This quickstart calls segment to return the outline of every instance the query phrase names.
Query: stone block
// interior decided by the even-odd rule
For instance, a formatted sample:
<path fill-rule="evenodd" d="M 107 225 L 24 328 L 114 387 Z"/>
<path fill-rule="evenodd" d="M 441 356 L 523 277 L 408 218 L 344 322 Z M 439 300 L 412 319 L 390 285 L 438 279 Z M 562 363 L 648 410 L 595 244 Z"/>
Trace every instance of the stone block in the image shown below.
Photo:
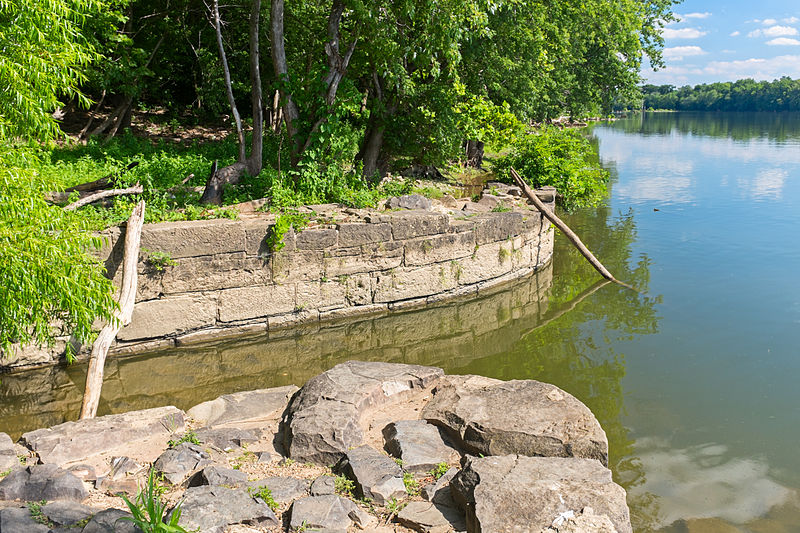
<path fill-rule="evenodd" d="M 370 499 L 378 505 L 385 505 L 392 499 L 400 499 L 406 495 L 402 469 L 392 459 L 367 445 L 364 445 L 348 450 L 342 462 L 337 468 L 356 483 L 357 494 L 362 497 Z"/>
<path fill-rule="evenodd" d="M 208 291 L 238 287 L 245 287 L 270 284 L 271 278 L 271 265 L 259 257 L 247 257 L 244 252 L 238 252 L 231 254 L 221 254 L 179 259 L 176 265 L 166 267 L 161 278 L 161 284 L 164 295 L 190 292 Z"/>
<path fill-rule="evenodd" d="M 333 250 L 326 254 L 323 260 L 325 275 L 329 279 L 361 273 L 389 270 L 401 266 L 403 259 L 403 244 L 391 241 L 374 244 L 366 244 L 360 247 L 352 248 L 341 248 L 337 250 Z"/>
<path fill-rule="evenodd" d="M 174 334 L 178 334 L 200 328 L 214 325 L 217 317 L 217 304 L 214 298 L 201 295 L 196 296 L 180 296 L 142 302 L 137 304 L 134 309 L 131 323 L 120 330 L 117 336 L 119 340 L 125 341 L 159 337 Z"/>
<path fill-rule="evenodd" d="M 494 242 L 501 241 L 520 234 L 522 230 L 522 223 L 523 215 L 518 212 L 501 212 L 499 213 L 489 213 L 475 217 L 475 231 L 477 243 L 481 245 Z"/>
<path fill-rule="evenodd" d="M 241 321 L 287 313 L 294 311 L 296 307 L 295 284 L 271 285 L 227 289 L 219 292 L 218 314 L 220 322 L 232 322 Z"/>
<path fill-rule="evenodd" d="M 404 240 L 422 236 L 445 233 L 448 231 L 449 218 L 447 215 L 422 211 L 410 211 L 404 212 L 392 213 L 391 222 L 392 233 L 395 240 Z"/>
<path fill-rule="evenodd" d="M 380 303 L 428 296 L 443 291 L 455 288 L 458 284 L 459 269 L 457 262 L 430 265 L 417 268 L 400 267 L 387 273 L 382 273 L 374 277 L 375 289 L 374 302 Z"/>
<path fill-rule="evenodd" d="M 458 268 L 458 283 L 463 285 L 481 282 L 510 272 L 512 268 L 512 244 L 506 241 L 478 246 L 470 256 L 457 260 Z"/>
<path fill-rule="evenodd" d="M 296 248 L 299 250 L 319 250 L 336 246 L 337 242 L 337 230 L 329 228 L 306 228 L 296 234 L 295 241 Z"/>
<path fill-rule="evenodd" d="M 287 283 L 299 281 L 318 281 L 323 277 L 324 273 L 323 256 L 323 251 L 319 250 L 307 250 L 287 251 L 283 249 L 272 255 L 272 279 L 277 283 Z"/>
<path fill-rule="evenodd" d="M 249 256 L 256 256 L 263 257 L 270 254 L 271 250 L 267 247 L 266 240 L 270 229 L 274 223 L 273 217 L 267 218 L 254 218 L 241 221 L 245 234 L 245 253 Z"/>
<path fill-rule="evenodd" d="M 337 226 L 339 234 L 339 247 L 350 247 L 373 243 L 384 242 L 392 241 L 392 232 L 390 224 L 386 223 L 369 224 L 355 223 L 344 223 Z"/>
<path fill-rule="evenodd" d="M 215 219 L 216 220 L 172 222 L 145 225 L 142 232 L 141 247 L 150 250 L 168 253 L 173 259 L 221 253 L 228 253 L 245 251 L 245 229 L 238 221 L 233 220 Z"/>
<path fill-rule="evenodd" d="M 464 233 L 452 233 L 414 239 L 405 242 L 404 260 L 406 266 L 416 266 L 447 261 L 468 256 L 474 252 L 476 243 L 474 234 L 470 232 Z"/>
<path fill-rule="evenodd" d="M 187 411 L 187 415 L 201 425 L 227 424 L 246 421 L 279 419 L 290 398 L 299 389 L 293 385 L 288 386 L 227 394 L 210 401 L 204 402 L 193 407 Z"/>

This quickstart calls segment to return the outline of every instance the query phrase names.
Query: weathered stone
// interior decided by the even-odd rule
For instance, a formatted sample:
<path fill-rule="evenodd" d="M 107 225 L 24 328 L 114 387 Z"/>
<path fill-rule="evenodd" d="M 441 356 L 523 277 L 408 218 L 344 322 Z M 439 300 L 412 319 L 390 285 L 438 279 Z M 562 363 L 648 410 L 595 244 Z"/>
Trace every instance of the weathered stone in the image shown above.
<path fill-rule="evenodd" d="M 292 312 L 295 308 L 295 284 L 286 285 L 270 285 L 227 289 L 219 292 L 218 309 L 220 322 L 234 322 Z"/>
<path fill-rule="evenodd" d="M 357 491 L 360 496 L 367 498 L 379 505 L 384 505 L 393 498 L 398 499 L 406 495 L 402 469 L 392 459 L 367 445 L 363 445 L 347 451 L 346 456 L 338 466 L 339 471 L 355 481 Z"/>
<path fill-rule="evenodd" d="M 449 217 L 446 215 L 420 211 L 404 212 L 394 213 L 391 219 L 392 234 L 395 240 L 403 240 L 428 235 L 447 233 Z"/>
<path fill-rule="evenodd" d="M 326 248 L 335 246 L 337 243 L 337 233 L 335 229 L 327 228 L 310 228 L 299 232 L 296 236 L 296 248 L 302 250 L 320 250 Z"/>
<path fill-rule="evenodd" d="M 0 432 L 0 472 L 16 466 L 20 464 L 19 463 L 14 445 L 9 435 L 5 433 Z"/>
<path fill-rule="evenodd" d="M 329 533 L 346 533 L 348 528 L 353 522 L 353 517 L 362 516 L 362 512 L 354 502 L 334 495 L 304 497 L 293 502 L 291 509 L 290 530 L 295 531 L 304 526 L 309 530 L 320 530 Z"/>
<path fill-rule="evenodd" d="M 130 324 L 122 328 L 117 336 L 119 340 L 127 341 L 159 337 L 171 334 L 179 334 L 203 327 L 215 325 L 217 315 L 217 304 L 214 299 L 204 296 L 175 296 L 162 299 L 141 302 L 136 304 Z"/>
<path fill-rule="evenodd" d="M 203 428 L 197 431 L 197 437 L 200 442 L 206 444 L 211 444 L 222 450 L 228 450 L 259 441 L 258 436 L 252 431 L 233 428 Z"/>
<path fill-rule="evenodd" d="M 403 470 L 416 473 L 428 472 L 438 464 L 444 462 L 448 462 L 456 457 L 457 453 L 445 443 L 438 428 L 422 420 L 405 420 L 391 423 L 384 428 L 385 449 L 394 456 L 403 460 Z"/>
<path fill-rule="evenodd" d="M 176 265 L 165 268 L 161 280 L 163 293 L 168 295 L 189 292 L 208 291 L 238 287 L 244 287 L 267 284 L 271 282 L 271 269 L 269 264 L 257 257 L 246 257 L 244 252 L 238 252 L 231 254 L 219 254 L 187 258 L 177 260 Z"/>
<path fill-rule="evenodd" d="M 214 253 L 225 253 L 245 251 L 245 236 L 244 227 L 236 221 L 217 219 L 203 221 L 181 222 L 171 222 L 145 225 L 142 231 L 141 247 L 149 250 L 167 253 L 174 259 L 204 255 L 208 255 L 210 250 Z"/>
<path fill-rule="evenodd" d="M 189 481 L 189 487 L 208 485 L 214 486 L 223 485 L 229 487 L 238 487 L 247 484 L 248 476 L 245 472 L 215 465 L 210 465 L 197 472 Z"/>
<path fill-rule="evenodd" d="M 475 235 L 469 231 L 464 233 L 451 233 L 407 241 L 405 245 L 405 265 L 409 266 L 418 265 L 423 265 L 437 262 L 448 261 L 468 256 L 474 252 L 476 243 Z"/>
<path fill-rule="evenodd" d="M 289 477 L 279 477 L 275 476 L 254 481 L 248 482 L 248 486 L 254 488 L 265 487 L 269 489 L 274 500 L 280 503 L 288 503 L 293 501 L 308 494 L 310 484 L 308 480 L 300 479 Z"/>
<path fill-rule="evenodd" d="M 335 494 L 335 479 L 331 476 L 327 475 L 323 475 L 314 480 L 310 486 L 309 493 L 313 496 L 330 495 Z"/>
<path fill-rule="evenodd" d="M 403 393 L 427 387 L 443 375 L 443 371 L 438 368 L 386 363 L 350 361 L 339 365 L 309 380 L 293 398 L 287 410 L 285 434 L 286 448 L 293 459 L 305 462 L 313 462 L 324 465 L 334 464 L 343 457 L 348 449 L 363 444 L 363 433 L 359 424 L 361 417 L 371 408 L 400 401 L 404 397 Z"/>
<path fill-rule="evenodd" d="M 531 456 L 562 457 L 581 457 L 598 459 L 605 465 L 608 461 L 608 444 L 605 433 L 591 411 L 573 396 L 552 385 L 530 380 L 501 381 L 477 376 L 446 376 L 435 388 L 433 397 L 423 410 L 422 418 L 448 429 L 467 450 L 476 454 L 491 455 L 517 454 Z"/>
<path fill-rule="evenodd" d="M 199 446 L 188 442 L 184 442 L 173 448 L 169 449 L 162 453 L 154 463 L 153 466 L 157 473 L 162 474 L 167 481 L 174 485 L 180 484 L 191 474 L 198 469 L 210 463 L 210 456 Z"/>
<path fill-rule="evenodd" d="M 46 501 L 54 501 L 67 500 L 79 502 L 87 497 L 88 493 L 82 481 L 72 474 L 53 464 L 45 464 L 32 466 L 11 472 L 0 483 L 0 500 Z"/>
<path fill-rule="evenodd" d="M 358 246 L 371 243 L 387 242 L 392 240 L 391 226 L 387 223 L 370 224 L 354 223 L 344 223 L 337 226 L 339 234 L 339 246 L 342 248 Z"/>
<path fill-rule="evenodd" d="M 90 517 L 100 510 L 74 502 L 59 501 L 46 504 L 41 507 L 41 513 L 49 519 L 55 525 L 69 527 Z"/>
<path fill-rule="evenodd" d="M 503 201 L 501 197 L 495 195 L 489 194 L 484 193 L 480 199 L 477 203 L 480 205 L 484 205 L 492 209 L 497 207 L 503 205 Z"/>
<path fill-rule="evenodd" d="M 402 267 L 375 277 L 375 294 L 374 299 L 375 303 L 392 302 L 436 294 L 457 287 L 462 273 L 458 262 L 453 262 L 434 264 L 415 268 L 407 267 Z"/>
<path fill-rule="evenodd" d="M 203 533 L 222 533 L 227 526 L 238 524 L 244 524 L 260 527 L 272 527 L 278 525 L 278 520 L 274 513 L 266 504 L 255 499 L 242 490 L 218 486 L 191 487 L 185 491 L 179 525 L 188 530 L 198 529 Z"/>
<path fill-rule="evenodd" d="M 112 458 L 111 464 L 111 468 L 108 474 L 98 479 L 95 485 L 98 490 L 112 490 L 121 486 L 115 483 L 129 476 L 134 476 L 144 469 L 144 465 L 140 464 L 128 457 L 121 456 Z"/>
<path fill-rule="evenodd" d="M 550 527 L 543 531 L 547 533 L 618 533 L 611 519 L 606 515 L 597 515 L 591 507 L 585 507 L 582 511 L 578 512 L 570 511 L 564 513 L 554 520 Z M 739 533 L 741 530 L 731 525 L 727 525 L 723 523 L 722 527 L 724 527 L 731 533 Z M 717 533 L 721 533 L 720 531 L 712 530 Z"/>
<path fill-rule="evenodd" d="M 474 532 L 540 531 L 558 524 L 560 520 L 589 506 L 598 514 L 607 516 L 619 533 L 631 533 L 632 529 L 624 489 L 612 481 L 611 472 L 595 459 L 531 457 L 515 455 L 505 455 L 468 459 L 463 469 L 451 482 L 454 499 L 466 511 L 467 531 Z"/>
<path fill-rule="evenodd" d="M 266 241 L 270 227 L 274 224 L 274 220 L 270 218 L 268 219 L 260 218 L 244 219 L 240 222 L 245 232 L 245 251 L 248 256 L 255 256 L 263 259 L 271 253 Z"/>
<path fill-rule="evenodd" d="M 291 396 L 299 389 L 293 385 L 288 386 L 227 394 L 210 401 L 204 402 L 193 407 L 187 411 L 187 415 L 199 424 L 207 426 L 233 423 L 247 421 L 260 421 L 278 419 L 285 409 Z"/>
<path fill-rule="evenodd" d="M 350 276 L 355 274 L 389 270 L 401 266 L 403 259 L 403 244 L 394 242 L 383 242 L 376 244 L 366 244 L 360 247 L 334 250 L 323 259 L 325 276 L 330 279 L 336 279 L 342 276 Z"/>
<path fill-rule="evenodd" d="M 274 283 L 287 284 L 294 282 L 316 281 L 322 278 L 324 271 L 323 258 L 328 251 L 316 250 L 306 250 L 288 251 L 284 248 L 272 254 L 272 272 Z"/>
<path fill-rule="evenodd" d="M 408 503 L 400 512 L 397 517 L 399 523 L 422 533 L 447 533 L 453 531 L 464 531 L 465 527 L 464 514 L 456 509 L 429 502 L 412 501 Z"/>
<path fill-rule="evenodd" d="M 504 240 L 517 235 L 521 233 L 522 227 L 523 215 L 518 212 L 504 212 L 500 213 L 493 213 L 476 217 L 475 220 L 476 227 L 475 231 L 477 242 L 480 245 Z"/>
<path fill-rule="evenodd" d="M 418 194 L 411 194 L 397 197 L 392 197 L 387 200 L 386 204 L 389 209 L 398 209 L 421 210 L 430 210 L 432 206 L 432 200 Z"/>
<path fill-rule="evenodd" d="M 451 507 L 454 505 L 451 493 L 450 482 L 460 470 L 456 468 L 450 468 L 446 473 L 433 483 L 426 486 L 421 489 L 421 496 L 431 502 Z"/>
<path fill-rule="evenodd" d="M 94 515 L 84 528 L 82 533 L 140 533 L 140 531 L 133 523 L 128 520 L 121 520 L 125 517 L 131 517 L 130 513 L 117 509 L 109 508 Z"/>
<path fill-rule="evenodd" d="M 47 533 L 51 530 L 43 524 L 36 522 L 33 518 L 28 508 L 6 508 L 0 510 L 0 532 L 5 533 Z"/>
<path fill-rule="evenodd" d="M 22 434 L 21 443 L 37 454 L 41 462 L 61 464 L 82 461 L 87 458 L 103 452 L 109 452 L 122 445 L 156 436 L 167 437 L 176 431 L 182 431 L 184 426 L 184 415 L 181 410 L 170 406 L 105 416 L 73 422 L 68 422 L 45 429 L 40 429 Z"/>
<path fill-rule="evenodd" d="M 266 464 L 272 462 L 273 458 L 271 454 L 270 453 L 266 451 L 261 451 L 263 452 L 258 452 L 256 453 L 257 459 L 257 463 L 262 464 Z"/>
<path fill-rule="evenodd" d="M 91 465 L 81 464 L 70 466 L 67 470 L 83 481 L 95 481 L 97 478 L 95 469 Z"/>

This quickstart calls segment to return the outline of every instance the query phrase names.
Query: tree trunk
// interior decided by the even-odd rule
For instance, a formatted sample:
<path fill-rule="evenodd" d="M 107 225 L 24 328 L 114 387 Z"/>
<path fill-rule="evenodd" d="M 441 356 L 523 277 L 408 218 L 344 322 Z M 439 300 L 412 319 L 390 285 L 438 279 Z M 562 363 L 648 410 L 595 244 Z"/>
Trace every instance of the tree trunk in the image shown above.
<path fill-rule="evenodd" d="M 484 155 L 484 144 L 482 141 L 468 140 L 465 143 L 466 167 L 481 168 Z"/>
<path fill-rule="evenodd" d="M 271 54 L 275 78 L 284 85 L 288 83 L 288 66 L 286 57 L 284 35 L 284 0 L 272 0 L 271 7 L 270 31 L 271 41 Z M 283 105 L 283 117 L 287 127 L 287 132 L 292 145 L 292 166 L 296 165 L 297 159 L 301 146 L 297 133 L 297 123 L 299 119 L 299 112 L 290 92 L 282 88 L 280 92 Z"/>
<path fill-rule="evenodd" d="M 249 37 L 250 45 L 250 70 L 253 120 L 253 129 L 250 156 L 247 160 L 247 170 L 250 176 L 257 176 L 261 171 L 263 164 L 263 97 L 261 83 L 260 62 L 259 24 L 261 0 L 254 0 L 250 17 Z"/>
<path fill-rule="evenodd" d="M 221 21 L 219 11 L 219 4 L 218 0 L 214 0 L 213 7 L 213 12 L 216 37 L 220 59 L 223 70 L 226 93 L 227 98 L 232 111 L 237 134 L 238 146 L 239 151 L 238 162 L 244 162 L 246 157 L 246 151 L 245 140 L 240 115 L 233 95 L 231 77 L 222 37 L 221 26 Z"/>
<path fill-rule="evenodd" d="M 363 163 L 363 176 L 366 178 L 374 177 L 378 173 L 379 165 L 379 160 L 382 147 L 385 128 L 383 121 L 376 120 L 374 124 L 370 124 L 367 133 L 361 155 Z"/>
<path fill-rule="evenodd" d="M 104 371 L 104 365 L 108 350 L 120 329 L 131 322 L 137 291 L 137 270 L 142 228 L 145 214 L 145 201 L 140 201 L 134 209 L 127 223 L 125 233 L 125 243 L 123 261 L 123 278 L 119 300 L 119 308 L 115 313 L 116 322 L 103 327 L 93 345 L 88 368 L 80 419 L 95 418 L 97 411 L 102 387 Z"/>
<path fill-rule="evenodd" d="M 218 170 L 212 171 L 208 179 L 203 193 L 200 200 L 200 204 L 206 204 L 221 205 L 225 184 L 229 183 L 233 184 L 238 183 L 247 168 L 246 162 L 237 162 Z"/>

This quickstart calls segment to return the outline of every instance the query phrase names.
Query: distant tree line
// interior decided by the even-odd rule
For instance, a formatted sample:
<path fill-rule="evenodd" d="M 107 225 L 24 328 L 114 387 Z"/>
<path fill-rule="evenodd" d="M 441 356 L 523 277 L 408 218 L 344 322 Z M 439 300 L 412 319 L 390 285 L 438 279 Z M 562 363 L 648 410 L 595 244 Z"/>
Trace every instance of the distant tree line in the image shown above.
<path fill-rule="evenodd" d="M 734 82 L 722 82 L 682 87 L 678 88 L 672 85 L 643 85 L 642 90 L 644 109 L 658 109 L 688 111 L 800 111 L 800 79 L 794 80 L 787 76 L 770 82 L 745 79 Z"/>

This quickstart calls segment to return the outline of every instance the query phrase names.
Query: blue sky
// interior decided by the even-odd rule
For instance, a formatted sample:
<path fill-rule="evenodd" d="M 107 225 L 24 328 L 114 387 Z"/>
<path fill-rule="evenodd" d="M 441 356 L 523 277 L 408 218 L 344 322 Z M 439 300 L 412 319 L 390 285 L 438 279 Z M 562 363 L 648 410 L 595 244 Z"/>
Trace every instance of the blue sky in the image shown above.
<path fill-rule="evenodd" d="M 667 67 L 654 72 L 648 67 L 643 69 L 642 74 L 647 83 L 668 84 L 679 86 L 751 78 L 759 80 L 770 80 L 786 76 L 800 79 L 800 0 L 686 0 L 674 7 L 674 12 L 681 18 L 679 22 L 670 23 L 664 30 L 665 41 L 664 56 Z"/>

